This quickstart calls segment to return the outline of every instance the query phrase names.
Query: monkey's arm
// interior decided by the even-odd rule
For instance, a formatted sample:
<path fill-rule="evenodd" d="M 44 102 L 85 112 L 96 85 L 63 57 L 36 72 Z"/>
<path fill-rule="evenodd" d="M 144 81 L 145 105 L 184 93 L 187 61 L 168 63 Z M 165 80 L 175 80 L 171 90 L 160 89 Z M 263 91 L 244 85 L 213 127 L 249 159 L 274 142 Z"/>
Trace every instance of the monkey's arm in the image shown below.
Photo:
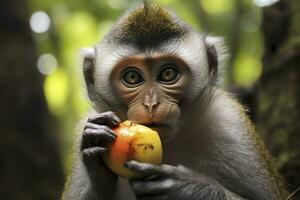
<path fill-rule="evenodd" d="M 207 158 L 207 162 L 204 167 L 213 172 L 213 177 L 222 185 L 229 190 L 247 199 L 285 199 L 287 194 L 284 187 L 267 151 L 266 151 L 262 141 L 255 132 L 253 125 L 246 115 L 243 107 L 230 95 L 225 92 L 219 90 L 217 91 L 210 109 L 209 115 L 207 120 L 209 125 L 209 133 L 208 146 L 212 146 L 209 150 L 210 154 Z"/>
<path fill-rule="evenodd" d="M 127 162 L 127 167 L 132 170 L 141 173 L 150 177 L 149 179 L 139 180 L 132 180 L 131 182 L 132 188 L 136 195 L 137 199 L 142 199 L 148 196 L 150 196 L 155 199 L 169 199 L 180 200 L 184 199 L 195 200 L 210 200 L 217 199 L 240 200 L 245 199 L 231 192 L 224 187 L 216 181 L 206 176 L 197 173 L 181 165 L 177 166 L 167 165 L 162 165 L 160 166 L 147 163 L 142 163 L 135 161 Z"/>
<path fill-rule="evenodd" d="M 96 196 L 95 198 L 94 194 L 89 177 L 83 164 L 79 156 L 77 156 L 77 160 L 75 161 L 73 165 L 74 165 L 72 173 L 68 178 L 68 180 L 65 186 L 65 190 L 62 197 L 62 200 L 96 200 Z"/>
<path fill-rule="evenodd" d="M 98 114 L 94 114 L 90 117 L 88 119 L 84 126 L 83 132 L 80 138 L 79 144 L 76 149 L 77 149 L 75 157 L 76 159 L 74 163 L 72 174 L 67 184 L 63 197 L 64 200 L 109 200 L 114 198 L 117 181 L 117 176 L 107 169 L 107 168 L 102 161 L 101 154 L 107 151 L 107 145 L 111 143 L 116 137 L 110 127 L 116 126 L 121 120 L 112 112 L 105 112 Z"/>

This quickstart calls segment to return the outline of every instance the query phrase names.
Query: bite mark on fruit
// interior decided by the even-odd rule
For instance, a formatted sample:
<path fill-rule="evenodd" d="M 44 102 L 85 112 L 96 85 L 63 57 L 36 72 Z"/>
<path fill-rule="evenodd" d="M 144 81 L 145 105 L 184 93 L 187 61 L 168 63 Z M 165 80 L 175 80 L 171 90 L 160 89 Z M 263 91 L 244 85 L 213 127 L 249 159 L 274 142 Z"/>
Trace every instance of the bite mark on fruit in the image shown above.
<path fill-rule="evenodd" d="M 132 138 L 128 143 L 129 148 L 126 154 L 128 159 L 130 160 L 134 159 L 134 154 L 135 156 L 136 151 L 133 144 L 135 143 L 136 139 L 137 138 Z"/>
<path fill-rule="evenodd" d="M 139 148 L 143 148 L 145 150 L 149 150 L 147 149 L 153 150 L 154 148 L 155 147 L 151 144 L 141 143 L 143 144 L 137 144 L 135 145 Z"/>

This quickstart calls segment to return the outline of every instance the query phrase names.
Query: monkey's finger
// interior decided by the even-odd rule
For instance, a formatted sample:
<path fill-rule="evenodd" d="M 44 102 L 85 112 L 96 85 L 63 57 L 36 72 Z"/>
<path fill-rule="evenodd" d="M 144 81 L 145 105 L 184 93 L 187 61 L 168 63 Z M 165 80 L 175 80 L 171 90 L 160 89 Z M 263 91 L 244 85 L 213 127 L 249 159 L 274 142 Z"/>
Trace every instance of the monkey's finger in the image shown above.
<path fill-rule="evenodd" d="M 111 143 L 116 139 L 116 135 L 115 134 L 112 130 L 105 126 L 103 126 L 98 129 L 94 129 L 88 128 L 84 130 L 82 138 L 81 149 L 84 149 L 88 147 L 97 146 L 105 146 Z"/>
<path fill-rule="evenodd" d="M 84 127 L 84 130 L 89 128 L 92 129 L 97 129 L 101 128 L 101 125 L 95 124 L 96 123 L 87 122 Z"/>
<path fill-rule="evenodd" d="M 102 126 L 98 129 L 93 129 L 89 128 L 84 130 L 83 137 L 90 139 L 102 139 L 110 141 L 114 141 L 116 137 L 115 133 L 109 128 L 105 126 Z"/>
<path fill-rule="evenodd" d="M 151 181 L 131 180 L 130 183 L 131 185 L 133 190 L 137 196 L 145 195 L 149 195 L 162 194 L 166 193 L 171 190 L 173 189 L 176 184 L 174 180 L 170 179 L 160 179 L 153 181 L 152 179 Z"/>
<path fill-rule="evenodd" d="M 166 176 L 170 177 L 176 174 L 176 170 L 177 171 L 175 166 L 164 164 L 160 165 L 156 165 L 148 163 L 146 163 L 138 162 L 133 160 L 125 163 L 126 164 L 125 166 L 134 171 L 148 175 L 155 175 Z"/>
<path fill-rule="evenodd" d="M 110 127 L 114 127 L 119 126 L 117 125 L 121 122 L 120 118 L 113 112 L 109 111 L 107 112 L 96 114 L 93 115 L 88 118 L 88 122 L 89 122 L 101 125 L 102 124 L 104 124 Z"/>
<path fill-rule="evenodd" d="M 138 173 L 140 173 L 147 176 L 154 175 L 159 175 L 164 174 L 164 173 L 159 165 L 156 165 L 148 163 L 144 163 L 133 160 L 125 163 L 125 167 L 127 167 L 129 169 Z"/>
<path fill-rule="evenodd" d="M 87 148 L 82 151 L 82 155 L 84 160 L 88 160 L 92 158 L 92 157 L 99 156 L 99 155 L 108 151 L 107 148 L 99 147 L 89 147 L 91 148 Z"/>
<path fill-rule="evenodd" d="M 102 125 L 94 124 L 96 123 L 87 122 L 85 126 L 84 127 L 84 131 L 88 129 L 100 130 L 104 129 L 106 130 L 115 136 L 115 134 L 113 130 L 107 126 L 106 125 Z"/>

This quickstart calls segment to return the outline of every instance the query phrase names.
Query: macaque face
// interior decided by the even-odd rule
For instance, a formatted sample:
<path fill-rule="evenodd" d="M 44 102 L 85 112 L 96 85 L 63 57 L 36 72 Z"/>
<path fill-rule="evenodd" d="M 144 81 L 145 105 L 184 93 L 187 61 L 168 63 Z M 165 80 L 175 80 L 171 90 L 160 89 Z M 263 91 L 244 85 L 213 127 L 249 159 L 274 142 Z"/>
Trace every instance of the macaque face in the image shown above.
<path fill-rule="evenodd" d="M 114 66 L 111 75 L 111 80 L 113 88 L 117 95 L 127 107 L 127 115 L 128 119 L 155 129 L 159 132 L 163 140 L 169 139 L 172 135 L 172 129 L 177 123 L 181 113 L 180 104 L 184 98 L 190 76 L 190 72 L 189 68 L 185 62 L 179 58 L 174 56 L 160 56 L 162 55 L 147 56 L 147 57 L 140 55 L 123 59 Z"/>

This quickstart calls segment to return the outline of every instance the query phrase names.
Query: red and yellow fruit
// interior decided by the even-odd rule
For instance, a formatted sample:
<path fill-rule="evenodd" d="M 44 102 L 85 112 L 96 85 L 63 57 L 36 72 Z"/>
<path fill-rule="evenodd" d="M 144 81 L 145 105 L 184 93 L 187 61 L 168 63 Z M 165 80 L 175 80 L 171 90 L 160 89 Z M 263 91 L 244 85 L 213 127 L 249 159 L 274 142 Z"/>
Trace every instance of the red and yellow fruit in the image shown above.
<path fill-rule="evenodd" d="M 134 123 L 130 121 L 126 121 L 121 123 L 117 128 L 113 129 L 117 136 L 115 141 L 111 145 L 109 148 L 109 152 L 103 156 L 103 160 L 110 170 L 119 175 L 124 177 L 131 178 L 135 178 L 140 177 L 140 175 L 126 168 L 124 165 L 127 161 L 134 160 L 141 162 L 156 164 L 161 164 L 162 158 L 162 148 L 161 141 L 157 132 L 145 126 Z"/>

